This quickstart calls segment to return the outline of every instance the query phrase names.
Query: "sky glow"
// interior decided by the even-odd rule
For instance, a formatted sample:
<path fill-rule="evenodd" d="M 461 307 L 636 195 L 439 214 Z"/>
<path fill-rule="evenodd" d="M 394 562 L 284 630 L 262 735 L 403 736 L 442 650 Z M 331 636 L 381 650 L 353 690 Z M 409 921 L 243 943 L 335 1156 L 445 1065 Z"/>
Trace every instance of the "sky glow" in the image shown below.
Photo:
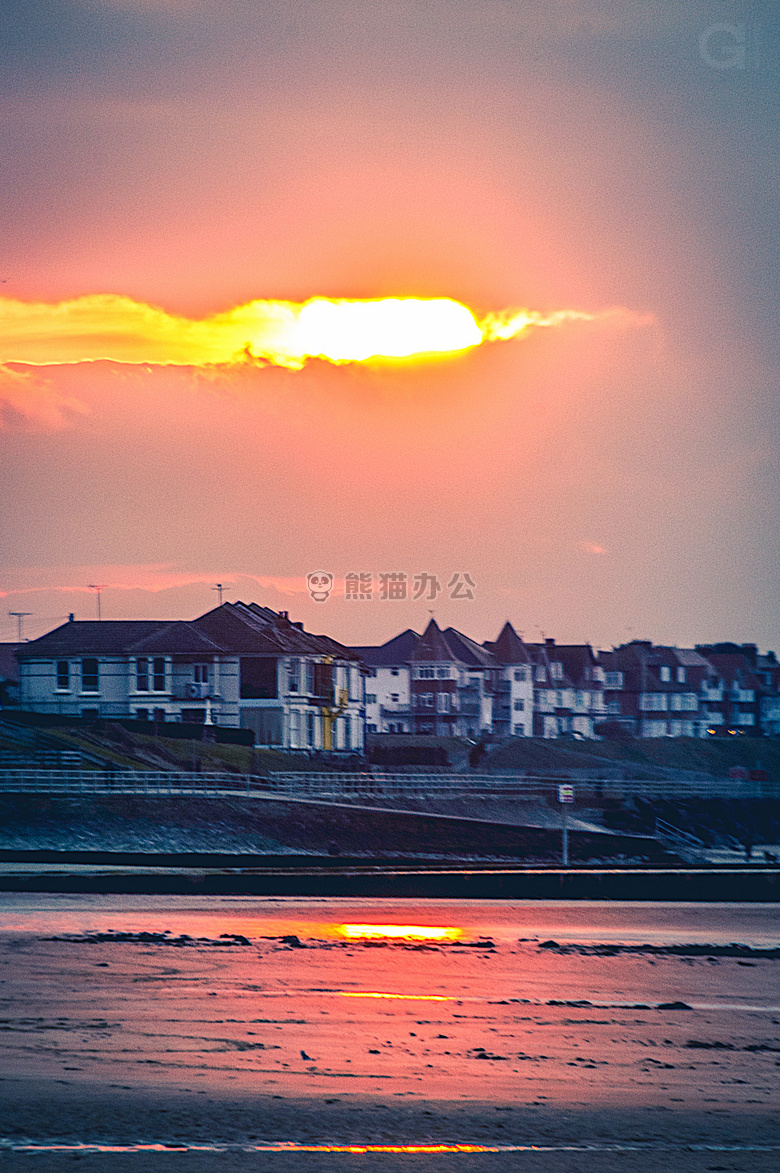
<path fill-rule="evenodd" d="M 29 303 L 0 298 L 0 363 L 48 365 L 104 360 L 140 364 L 201 366 L 258 361 L 294 370 L 301 369 L 310 357 L 337 363 L 457 353 L 487 342 L 511 340 L 536 327 L 556 327 L 572 322 L 619 316 L 633 323 L 645 324 L 653 319 L 615 310 L 599 315 L 577 310 L 557 310 L 547 314 L 530 309 L 508 309 L 487 314 L 480 322 L 469 308 L 450 298 L 311 299 L 302 304 L 258 299 L 197 321 L 115 294 L 98 294 L 55 304 Z"/>
<path fill-rule="evenodd" d="M 221 582 L 228 601 L 256 600 L 352 646 L 381 643 L 430 619 L 425 600 L 313 603 L 304 585 L 309 571 L 435 574 L 467 569 L 478 586 L 475 603 L 438 598 L 435 619 L 480 641 L 494 638 L 508 618 L 527 638 L 610 647 L 634 638 L 683 646 L 727 640 L 780 645 L 778 237 L 777 227 L 780 7 L 772 0 L 751 0 L 750 14 L 715 16 L 698 0 L 567 0 L 563 2 L 321 0 L 297 20 L 282 1 L 68 0 L 40 5 L 7 0 L 8 20 L 0 20 L 3 185 L 0 191 L 0 597 L 0 642 L 17 639 L 16 611 L 25 612 L 24 637 L 36 638 L 68 617 L 96 618 L 93 583 L 104 583 L 102 618 L 192 619 L 212 606 Z M 742 61 L 720 22 L 733 20 L 751 47 Z"/>

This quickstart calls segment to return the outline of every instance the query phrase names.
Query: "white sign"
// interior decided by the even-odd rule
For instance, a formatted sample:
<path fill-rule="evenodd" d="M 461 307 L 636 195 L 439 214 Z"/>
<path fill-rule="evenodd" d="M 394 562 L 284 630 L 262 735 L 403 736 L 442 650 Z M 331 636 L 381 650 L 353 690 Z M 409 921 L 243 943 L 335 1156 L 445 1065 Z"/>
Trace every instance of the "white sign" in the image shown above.
<path fill-rule="evenodd" d="M 560 784 L 558 787 L 558 799 L 559 803 L 574 803 L 574 786 L 571 784 Z"/>

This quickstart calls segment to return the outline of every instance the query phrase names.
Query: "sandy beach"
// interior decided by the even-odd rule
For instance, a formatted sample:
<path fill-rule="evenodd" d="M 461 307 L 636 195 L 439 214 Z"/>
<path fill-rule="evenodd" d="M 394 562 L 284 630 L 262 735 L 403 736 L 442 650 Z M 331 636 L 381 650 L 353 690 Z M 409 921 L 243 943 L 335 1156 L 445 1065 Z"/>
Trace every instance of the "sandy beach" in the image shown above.
<path fill-rule="evenodd" d="M 92 898 L 91 906 L 49 898 L 7 897 L 0 918 L 0 1046 L 2 1054 L 1 1163 L 47 1172 L 80 1161 L 86 1170 L 239 1169 L 433 1168 L 575 1170 L 598 1161 L 599 1169 L 773 1170 L 780 1160 L 777 1085 L 780 1068 L 780 1010 L 777 912 L 774 906 L 556 906 L 430 902 L 238 901 L 200 908 L 123 905 L 121 897 Z M 334 1147 L 433 1146 L 431 1151 L 337 1152 Z"/>

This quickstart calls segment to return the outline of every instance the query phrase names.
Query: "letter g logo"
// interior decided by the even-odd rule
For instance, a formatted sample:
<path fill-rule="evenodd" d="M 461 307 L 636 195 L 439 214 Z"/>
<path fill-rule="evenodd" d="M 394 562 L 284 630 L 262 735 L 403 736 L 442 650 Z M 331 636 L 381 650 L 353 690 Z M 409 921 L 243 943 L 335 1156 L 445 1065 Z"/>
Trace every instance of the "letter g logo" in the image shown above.
<path fill-rule="evenodd" d="M 699 35 L 699 51 L 701 59 L 711 68 L 722 71 L 733 69 L 745 70 L 746 64 L 746 29 L 744 24 L 737 25 L 724 22 L 719 22 L 711 25 Z"/>

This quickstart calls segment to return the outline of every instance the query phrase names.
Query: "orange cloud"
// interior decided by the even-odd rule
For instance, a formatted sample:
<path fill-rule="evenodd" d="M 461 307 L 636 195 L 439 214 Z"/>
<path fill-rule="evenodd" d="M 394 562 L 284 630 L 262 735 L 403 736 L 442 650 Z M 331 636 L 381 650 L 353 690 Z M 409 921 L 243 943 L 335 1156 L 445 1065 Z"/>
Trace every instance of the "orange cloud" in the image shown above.
<path fill-rule="evenodd" d="M 582 540 L 577 543 L 579 549 L 580 549 L 584 552 L 596 555 L 605 555 L 610 552 L 608 548 L 593 542 Z"/>
<path fill-rule="evenodd" d="M 516 308 L 487 314 L 480 322 L 471 310 L 451 298 L 311 299 L 303 303 L 256 300 L 201 320 L 189 319 L 117 294 L 96 294 L 54 304 L 0 299 L 0 361 L 40 365 L 106 360 L 135 364 L 167 364 L 200 367 L 258 361 L 298 370 L 312 357 L 337 363 L 455 353 L 486 343 L 521 337 L 531 329 L 558 327 L 568 322 L 619 319 L 621 323 L 646 324 L 650 319 L 620 309 L 595 314 L 578 310 L 557 310 L 550 313 Z"/>

